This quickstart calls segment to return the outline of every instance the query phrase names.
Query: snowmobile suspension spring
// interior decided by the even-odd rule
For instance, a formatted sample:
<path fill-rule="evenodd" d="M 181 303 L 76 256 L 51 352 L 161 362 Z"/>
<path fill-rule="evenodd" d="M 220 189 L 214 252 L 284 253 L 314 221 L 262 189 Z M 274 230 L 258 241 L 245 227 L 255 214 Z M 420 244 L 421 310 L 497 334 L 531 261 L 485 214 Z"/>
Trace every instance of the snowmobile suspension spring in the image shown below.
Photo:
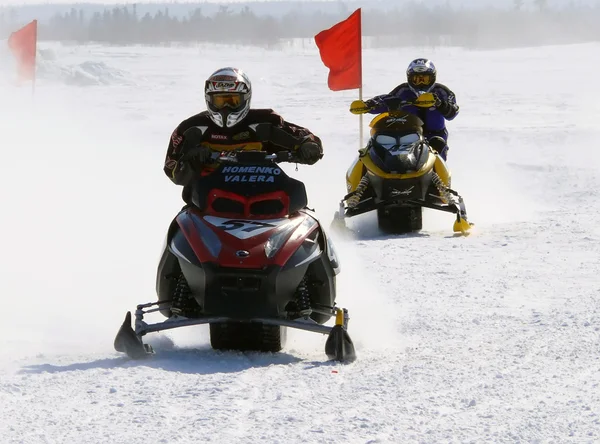
<path fill-rule="evenodd" d="M 298 311 L 301 315 L 306 316 L 310 315 L 312 312 L 311 306 L 310 295 L 308 288 L 307 277 L 305 276 L 300 283 L 296 291 L 297 297 L 296 304 L 297 302 Z"/>
<path fill-rule="evenodd" d="M 369 178 L 365 174 L 361 179 L 354 194 L 347 200 L 348 207 L 351 208 L 355 207 L 359 203 L 363 193 L 367 188 L 369 184 Z"/>
<path fill-rule="evenodd" d="M 186 280 L 183 273 L 178 277 L 176 287 L 174 292 L 171 310 L 174 314 L 181 314 L 185 305 L 186 300 L 189 298 L 190 290 Z"/>
<path fill-rule="evenodd" d="M 434 172 L 432 176 L 432 180 L 434 184 L 438 190 L 442 199 L 446 200 L 450 204 L 454 204 L 455 200 L 450 192 L 448 187 L 444 184 L 439 175 Z"/>

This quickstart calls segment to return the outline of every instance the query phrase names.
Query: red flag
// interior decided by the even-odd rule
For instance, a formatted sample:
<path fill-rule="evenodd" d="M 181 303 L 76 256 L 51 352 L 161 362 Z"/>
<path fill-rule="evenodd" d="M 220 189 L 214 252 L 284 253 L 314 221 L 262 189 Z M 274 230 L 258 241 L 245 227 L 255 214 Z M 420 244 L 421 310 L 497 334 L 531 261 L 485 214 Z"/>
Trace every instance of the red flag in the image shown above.
<path fill-rule="evenodd" d="M 11 34 L 8 40 L 9 47 L 17 60 L 19 76 L 21 80 L 35 80 L 36 60 L 37 32 L 37 21 L 36 19 L 19 30 Z"/>
<path fill-rule="evenodd" d="M 315 36 L 315 42 L 319 49 L 321 58 L 325 66 L 329 68 L 328 85 L 331 90 L 335 91 L 362 88 L 362 81 L 361 8 L 358 8 L 350 17 L 328 29 L 321 32 Z"/>

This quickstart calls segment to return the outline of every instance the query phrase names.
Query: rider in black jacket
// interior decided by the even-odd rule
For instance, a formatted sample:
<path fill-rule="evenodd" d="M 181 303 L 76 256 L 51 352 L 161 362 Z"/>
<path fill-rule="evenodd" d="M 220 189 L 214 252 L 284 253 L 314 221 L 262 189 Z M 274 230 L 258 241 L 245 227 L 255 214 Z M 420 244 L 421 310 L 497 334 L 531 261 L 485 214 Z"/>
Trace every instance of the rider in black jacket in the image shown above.
<path fill-rule="evenodd" d="M 262 150 L 271 153 L 288 150 L 296 153 L 298 159 L 303 163 L 311 165 L 321 159 L 323 155 L 321 140 L 307 129 L 286 121 L 271 109 L 250 109 L 252 91 L 251 82 L 245 73 L 236 68 L 226 67 L 216 71 L 205 82 L 205 97 L 207 110 L 191 117 L 180 123 L 171 136 L 164 166 L 165 173 L 175 184 L 184 186 L 183 199 L 190 204 L 188 186 L 197 178 L 211 173 L 214 169 L 212 158 L 213 153 L 234 150 Z M 201 141 L 196 138 L 186 140 L 185 131 L 196 126 L 202 133 Z M 264 133 L 265 125 L 275 130 Z M 281 137 L 282 132 L 291 137 Z M 260 125 L 261 131 L 256 131 Z"/>

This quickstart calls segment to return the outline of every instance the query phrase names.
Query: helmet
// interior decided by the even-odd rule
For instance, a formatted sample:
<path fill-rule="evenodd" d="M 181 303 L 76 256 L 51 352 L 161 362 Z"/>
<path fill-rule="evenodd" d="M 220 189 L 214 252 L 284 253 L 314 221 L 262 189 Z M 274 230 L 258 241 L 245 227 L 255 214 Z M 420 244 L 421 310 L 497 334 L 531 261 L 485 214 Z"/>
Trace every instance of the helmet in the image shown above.
<path fill-rule="evenodd" d="M 210 117 L 214 123 L 221 127 L 232 127 L 244 119 L 249 111 L 252 92 L 251 82 L 244 72 L 236 68 L 226 67 L 216 71 L 205 81 L 205 99 L 208 112 Z"/>
<path fill-rule="evenodd" d="M 431 91 L 435 85 L 437 72 L 434 64 L 428 59 L 421 58 L 413 60 L 409 65 L 406 72 L 408 84 L 412 91 L 418 94 L 426 93 Z"/>

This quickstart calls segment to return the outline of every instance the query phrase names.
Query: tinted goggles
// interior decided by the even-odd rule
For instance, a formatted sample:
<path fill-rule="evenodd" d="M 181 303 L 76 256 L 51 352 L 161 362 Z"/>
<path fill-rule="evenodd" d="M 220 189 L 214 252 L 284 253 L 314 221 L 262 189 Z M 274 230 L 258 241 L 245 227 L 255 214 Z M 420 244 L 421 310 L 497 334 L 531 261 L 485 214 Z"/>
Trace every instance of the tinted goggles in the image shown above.
<path fill-rule="evenodd" d="M 432 84 L 432 76 L 429 74 L 412 74 L 410 79 L 412 84 L 416 86 L 428 86 Z"/>
<path fill-rule="evenodd" d="M 239 93 L 220 93 L 216 94 L 210 94 L 210 100 L 211 104 L 217 109 L 222 109 L 228 107 L 234 109 L 238 108 L 242 102 L 242 95 Z"/>

